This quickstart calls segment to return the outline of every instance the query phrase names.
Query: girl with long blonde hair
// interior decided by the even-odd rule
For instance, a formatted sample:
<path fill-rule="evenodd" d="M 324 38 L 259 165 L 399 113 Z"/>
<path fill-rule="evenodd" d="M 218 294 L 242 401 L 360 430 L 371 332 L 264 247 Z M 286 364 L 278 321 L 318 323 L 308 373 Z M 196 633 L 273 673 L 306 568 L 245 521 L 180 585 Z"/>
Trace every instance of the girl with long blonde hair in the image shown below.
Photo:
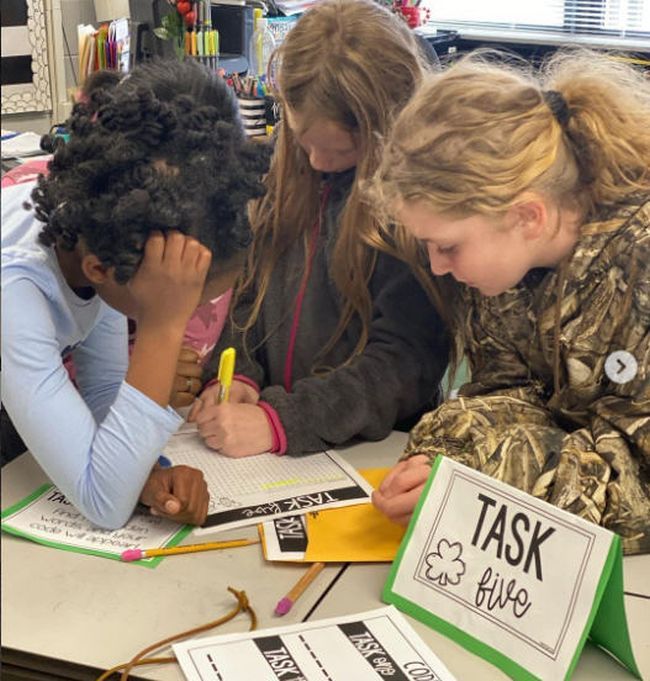
<path fill-rule="evenodd" d="M 234 382 L 230 404 L 216 406 L 207 389 L 191 413 L 208 445 L 232 457 L 271 451 L 300 455 L 357 437 L 384 438 L 399 421 L 411 420 L 437 399 L 439 383 L 447 364 L 448 350 L 442 324 L 423 287 L 429 284 L 416 243 L 403 232 L 384 233 L 361 196 L 360 185 L 374 174 L 380 159 L 380 145 L 398 111 L 409 101 L 426 68 L 413 35 L 401 20 L 371 0 L 325 0 L 303 15 L 274 56 L 269 72 L 277 73 L 277 94 L 284 110 L 264 197 L 252 210 L 254 240 L 245 276 L 238 286 L 232 324 L 225 329 L 205 376 L 213 377 L 220 350 L 232 344 L 238 349 L 238 379 Z"/>
<path fill-rule="evenodd" d="M 433 274 L 457 281 L 453 305 L 454 333 L 464 343 L 471 370 L 471 382 L 460 389 L 460 396 L 425 416 L 412 431 L 405 454 L 375 495 L 375 505 L 392 518 L 406 523 L 419 496 L 434 455 L 445 454 L 618 533 L 628 554 L 650 550 L 650 81 L 632 67 L 603 54 L 586 51 L 559 53 L 539 72 L 479 53 L 466 57 L 441 74 L 431 75 L 396 121 L 373 186 L 375 198 L 426 246 Z"/>

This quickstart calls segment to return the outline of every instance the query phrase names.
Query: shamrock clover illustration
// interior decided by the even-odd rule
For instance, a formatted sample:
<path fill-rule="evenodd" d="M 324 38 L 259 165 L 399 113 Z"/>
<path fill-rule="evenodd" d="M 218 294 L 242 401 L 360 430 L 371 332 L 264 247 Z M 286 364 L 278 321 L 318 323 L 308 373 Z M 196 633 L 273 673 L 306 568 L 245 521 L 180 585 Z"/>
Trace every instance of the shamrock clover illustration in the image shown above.
<path fill-rule="evenodd" d="M 430 581 L 437 582 L 442 586 L 453 585 L 458 585 L 462 576 L 466 570 L 465 562 L 460 559 L 463 549 L 461 542 L 451 542 L 443 538 L 438 543 L 436 552 L 431 553 L 426 556 L 426 562 L 429 567 L 426 571 L 425 575 Z"/>

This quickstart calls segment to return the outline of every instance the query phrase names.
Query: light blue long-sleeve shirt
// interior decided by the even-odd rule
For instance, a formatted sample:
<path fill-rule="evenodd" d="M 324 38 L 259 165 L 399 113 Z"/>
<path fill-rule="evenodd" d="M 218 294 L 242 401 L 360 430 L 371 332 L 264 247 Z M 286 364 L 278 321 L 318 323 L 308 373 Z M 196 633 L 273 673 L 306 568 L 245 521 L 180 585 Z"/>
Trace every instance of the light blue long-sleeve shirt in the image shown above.
<path fill-rule="evenodd" d="M 109 307 L 96 295 L 87 300 L 78 297 L 65 281 L 53 249 L 39 244 L 37 236 L 43 225 L 21 204 L 29 199 L 33 183 L 2 189 L 2 402 L 24 442 L 49 477 L 84 515 L 95 524 L 108 528 L 120 527 L 128 520 L 160 451 L 183 419 L 171 408 L 163 408 L 124 381 L 128 364 L 127 321 L 125 316 Z M 63 364 L 63 359 L 70 352 L 73 356 L 79 390 L 75 388 Z"/>

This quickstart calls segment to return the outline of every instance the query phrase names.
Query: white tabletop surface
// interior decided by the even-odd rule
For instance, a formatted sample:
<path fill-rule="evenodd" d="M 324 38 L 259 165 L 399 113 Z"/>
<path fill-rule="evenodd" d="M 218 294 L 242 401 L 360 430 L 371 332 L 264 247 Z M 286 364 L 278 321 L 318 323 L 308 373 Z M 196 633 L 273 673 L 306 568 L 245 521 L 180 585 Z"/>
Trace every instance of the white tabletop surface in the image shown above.
<path fill-rule="evenodd" d="M 225 591 L 227 586 L 245 590 L 258 616 L 260 628 L 300 622 L 307 616 L 316 619 L 362 611 L 381 606 L 380 593 L 388 571 L 388 564 L 329 565 L 284 618 L 274 617 L 272 608 L 305 571 L 302 565 L 265 563 L 258 545 L 229 550 L 166 557 L 154 570 L 87 555 L 47 548 L 3 533 L 2 540 L 2 646 L 17 654 L 44 656 L 72 664 L 103 669 L 127 660 L 142 648 L 159 639 L 218 618 L 232 608 L 235 600 Z M 650 678 L 650 555 L 624 558 L 625 592 L 640 594 L 626 596 L 625 604 L 635 654 L 644 678 Z M 497 669 L 440 634 L 409 618 L 416 630 L 459 680 L 499 680 L 508 678 Z M 25 496 L 46 479 L 30 455 L 25 455 L 3 468 L 2 495 L 4 509 Z M 407 437 L 402 433 L 394 433 L 381 443 L 361 443 L 340 451 L 357 468 L 389 466 L 398 458 Z M 631 675 L 597 649 L 586 647 L 573 678 L 587 681 L 631 679 Z M 180 681 L 184 678 L 177 665 L 140 668 L 134 678 Z M 226 633 L 247 630 L 247 616 L 241 615 L 212 633 Z M 254 528 L 219 534 L 219 538 L 255 535 Z M 75 665 L 74 679 L 94 679 L 92 673 L 86 676 Z M 190 536 L 185 543 L 197 541 Z"/>
<path fill-rule="evenodd" d="M 291 588 L 304 572 L 304 565 L 266 563 L 259 545 L 167 557 L 154 569 L 47 547 L 3 533 L 2 538 L 2 646 L 9 649 L 103 669 L 128 660 L 140 650 L 155 641 L 219 618 L 233 608 L 236 602 L 226 589 L 228 585 L 246 592 L 258 617 L 260 628 L 300 622 L 341 569 L 340 565 L 328 566 L 297 602 L 290 612 L 281 619 L 273 615 L 275 605 Z M 5 508 L 26 496 L 47 479 L 28 453 L 2 468 L 2 503 Z M 184 677 L 176 664 L 138 669 L 137 677 L 161 681 L 181 681 Z M 210 633 L 229 633 L 248 630 L 248 616 L 241 615 Z M 256 528 L 252 527 L 218 534 L 218 538 L 257 536 Z M 209 541 L 208 537 L 194 538 L 190 535 L 183 542 Z"/>

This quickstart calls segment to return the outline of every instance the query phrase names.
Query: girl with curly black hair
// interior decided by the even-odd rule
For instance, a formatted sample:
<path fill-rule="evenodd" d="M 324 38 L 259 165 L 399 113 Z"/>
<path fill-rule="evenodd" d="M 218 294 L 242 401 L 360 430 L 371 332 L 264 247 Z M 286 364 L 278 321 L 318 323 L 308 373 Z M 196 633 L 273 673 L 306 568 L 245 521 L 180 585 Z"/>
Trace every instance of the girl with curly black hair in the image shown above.
<path fill-rule="evenodd" d="M 201 472 L 184 467 L 160 468 L 155 464 L 160 451 L 182 420 L 169 405 L 183 333 L 194 308 L 230 288 L 239 273 L 251 237 L 246 204 L 264 192 L 260 179 L 268 166 L 268 150 L 245 137 L 234 100 L 223 81 L 194 63 L 162 62 L 138 66 L 116 86 L 95 91 L 88 102 L 77 104 L 67 124 L 70 134 L 69 143 L 56 142 L 47 178 L 4 190 L 2 206 L 2 402 L 29 450 L 53 481 L 88 519 L 102 527 L 115 528 L 125 524 L 139 499 L 154 512 L 184 522 L 201 523 L 207 514 L 208 494 Z M 138 331 L 130 361 L 127 352 L 127 316 L 137 321 Z M 63 358 L 72 352 L 77 370 L 78 392 L 64 369 Z"/>

